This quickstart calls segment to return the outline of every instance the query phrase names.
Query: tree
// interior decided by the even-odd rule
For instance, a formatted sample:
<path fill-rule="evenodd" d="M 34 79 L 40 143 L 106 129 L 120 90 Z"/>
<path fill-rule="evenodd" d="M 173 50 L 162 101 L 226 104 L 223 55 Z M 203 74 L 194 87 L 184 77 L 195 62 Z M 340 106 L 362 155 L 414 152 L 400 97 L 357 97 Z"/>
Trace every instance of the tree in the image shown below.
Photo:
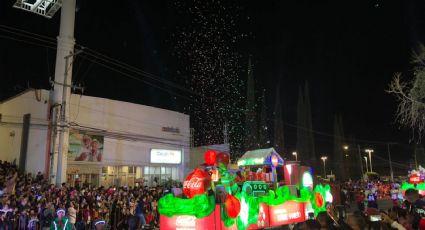
<path fill-rule="evenodd" d="M 278 84 L 276 92 L 276 96 L 274 112 L 274 147 L 275 149 L 278 153 L 283 154 L 284 146 L 284 128 L 282 114 L 282 110 L 280 100 L 280 88 Z"/>
<path fill-rule="evenodd" d="M 308 154 L 306 144 L 306 135 L 307 137 L 306 131 L 305 112 L 303 94 L 301 87 L 299 89 L 297 108 L 297 137 L 296 148 L 298 159 L 299 161 L 303 161 L 305 162 L 308 158 Z"/>
<path fill-rule="evenodd" d="M 308 83 L 306 81 L 304 92 L 300 87 L 299 92 L 297 110 L 297 149 L 296 149 L 299 160 L 315 168 L 316 162 L 314 140 L 313 128 L 312 121 L 311 108 L 310 104 Z"/>
<path fill-rule="evenodd" d="M 312 119 L 311 106 L 310 102 L 309 89 L 309 85 L 307 80 L 305 83 L 304 95 L 305 121 L 307 130 L 306 131 L 307 137 L 306 135 L 307 140 L 306 143 L 307 143 L 308 159 L 308 164 L 313 167 L 317 166 L 316 165 L 316 157 L 315 152 L 314 137 Z"/>
<path fill-rule="evenodd" d="M 251 150 L 256 147 L 257 139 L 257 125 L 255 95 L 254 78 L 253 73 L 253 69 L 251 61 L 251 56 L 249 59 L 248 68 L 247 91 L 246 111 L 245 116 L 246 120 L 245 121 L 245 149 L 247 150 Z"/>
<path fill-rule="evenodd" d="M 259 134 L 258 147 L 261 148 L 265 148 L 270 146 L 270 142 L 269 138 L 267 120 L 267 111 L 265 95 L 265 90 L 263 90 L 263 93 L 261 99 L 261 111 L 260 115 Z"/>
<path fill-rule="evenodd" d="M 396 121 L 402 126 L 412 129 L 413 137 L 414 139 L 416 134 L 418 134 L 418 138 L 422 138 L 425 130 L 425 46 L 421 44 L 419 47 L 418 52 L 414 52 L 412 58 L 412 64 L 414 65 L 413 78 L 411 81 L 402 81 L 400 73 L 395 74 L 387 92 L 395 96 L 398 103 L 396 114 Z"/>
<path fill-rule="evenodd" d="M 345 154 L 343 150 L 344 140 L 344 135 L 342 121 L 342 117 L 337 115 L 335 116 L 334 125 L 334 152 L 333 156 L 334 168 L 336 169 L 337 173 L 342 181 L 346 180 L 346 169 L 345 165 L 344 156 Z"/>

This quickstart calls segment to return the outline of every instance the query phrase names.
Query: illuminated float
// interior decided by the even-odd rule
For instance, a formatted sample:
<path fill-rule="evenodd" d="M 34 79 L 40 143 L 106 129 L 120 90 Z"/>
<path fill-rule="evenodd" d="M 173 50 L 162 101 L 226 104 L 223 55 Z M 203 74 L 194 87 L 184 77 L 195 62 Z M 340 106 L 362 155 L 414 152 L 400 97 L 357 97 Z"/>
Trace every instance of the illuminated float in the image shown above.
<path fill-rule="evenodd" d="M 425 169 L 421 166 L 419 166 L 417 170 L 412 170 L 408 172 L 408 181 L 403 182 L 401 188 L 404 196 L 404 192 L 409 189 L 414 189 L 418 190 L 420 195 L 425 196 Z"/>
<path fill-rule="evenodd" d="M 188 175 L 183 185 L 183 190 L 186 198 L 175 197 L 171 194 L 167 194 L 159 200 L 158 207 L 160 215 L 160 229 L 166 230 L 170 229 L 191 230 L 234 230 L 257 229 L 293 224 L 305 221 L 310 213 L 316 215 L 321 211 L 325 211 L 327 202 L 332 202 L 332 197 L 329 186 L 317 185 L 313 190 L 313 181 L 310 168 L 301 166 L 297 162 L 285 163 L 273 148 L 249 151 L 236 162 L 240 168 L 239 173 L 231 173 L 229 169 L 229 155 L 225 153 L 217 153 L 213 150 L 208 150 L 205 154 L 203 168 L 198 168 Z"/>

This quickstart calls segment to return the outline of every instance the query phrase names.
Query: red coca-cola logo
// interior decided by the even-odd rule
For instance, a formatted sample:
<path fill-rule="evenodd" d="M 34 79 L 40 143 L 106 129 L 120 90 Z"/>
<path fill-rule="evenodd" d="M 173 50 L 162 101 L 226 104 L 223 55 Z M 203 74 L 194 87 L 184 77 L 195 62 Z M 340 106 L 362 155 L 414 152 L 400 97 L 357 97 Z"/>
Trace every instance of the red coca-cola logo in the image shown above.
<path fill-rule="evenodd" d="M 412 175 L 411 177 L 410 175 L 409 181 L 410 183 L 414 184 L 418 184 L 424 181 L 419 177 L 421 176 L 416 175 Z"/>
<path fill-rule="evenodd" d="M 201 188 L 203 181 L 203 179 L 199 178 L 192 178 L 188 181 L 184 181 L 183 186 L 183 188 L 196 189 L 197 189 Z"/>
<path fill-rule="evenodd" d="M 189 174 L 183 184 L 183 192 L 187 197 L 191 198 L 195 196 L 195 195 L 202 194 L 206 191 L 207 191 L 210 186 L 211 182 L 211 179 L 209 174 L 198 168 L 196 168 L 193 172 Z"/>

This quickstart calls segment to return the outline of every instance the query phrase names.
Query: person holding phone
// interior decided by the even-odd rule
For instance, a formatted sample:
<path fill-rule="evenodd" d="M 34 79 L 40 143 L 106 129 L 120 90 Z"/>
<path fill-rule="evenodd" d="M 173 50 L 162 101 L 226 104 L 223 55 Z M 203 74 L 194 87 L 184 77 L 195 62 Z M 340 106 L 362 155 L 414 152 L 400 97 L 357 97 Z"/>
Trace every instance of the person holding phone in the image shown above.
<path fill-rule="evenodd" d="M 380 219 L 383 221 L 381 222 L 387 224 L 393 228 L 399 230 L 406 230 L 406 228 L 404 227 L 399 223 L 395 220 L 391 219 L 386 213 L 382 212 L 381 211 Z"/>

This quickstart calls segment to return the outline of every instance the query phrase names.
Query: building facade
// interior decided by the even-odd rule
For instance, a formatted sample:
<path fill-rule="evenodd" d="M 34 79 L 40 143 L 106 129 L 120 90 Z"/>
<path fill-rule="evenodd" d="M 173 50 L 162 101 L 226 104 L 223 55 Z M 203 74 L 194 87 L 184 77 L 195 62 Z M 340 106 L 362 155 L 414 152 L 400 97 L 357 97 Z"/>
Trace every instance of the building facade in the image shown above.
<path fill-rule="evenodd" d="M 188 115 L 158 108 L 102 98 L 78 95 L 72 94 L 68 105 L 69 115 L 66 119 L 69 126 L 69 141 L 68 152 L 63 158 L 64 165 L 62 173 L 66 175 L 67 182 L 71 184 L 86 183 L 95 186 L 101 186 L 120 185 L 133 186 L 137 183 L 151 184 L 155 179 L 159 183 L 170 179 L 181 181 L 186 173 L 185 168 L 189 161 L 190 127 Z M 55 174 L 56 165 L 52 148 L 52 126 L 49 121 L 51 107 L 49 103 L 49 90 L 30 90 L 0 103 L 0 159 L 23 164 L 26 171 L 32 173 L 43 172 L 51 177 Z M 28 136 L 26 133 L 23 118 L 25 114 L 30 114 Z"/>

